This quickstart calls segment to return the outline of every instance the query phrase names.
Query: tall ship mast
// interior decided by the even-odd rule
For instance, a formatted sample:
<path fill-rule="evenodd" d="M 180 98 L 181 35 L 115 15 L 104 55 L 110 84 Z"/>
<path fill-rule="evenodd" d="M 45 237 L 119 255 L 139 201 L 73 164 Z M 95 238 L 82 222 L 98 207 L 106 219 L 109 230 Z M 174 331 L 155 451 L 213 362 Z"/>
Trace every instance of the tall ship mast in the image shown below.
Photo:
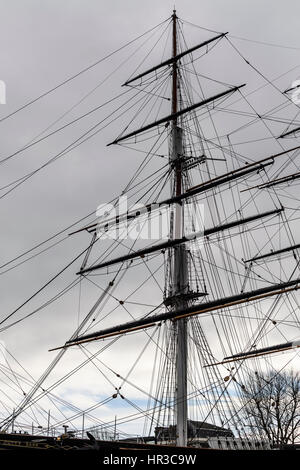
<path fill-rule="evenodd" d="M 145 57 L 135 72 L 123 85 L 126 91 L 114 110 L 109 111 L 106 120 L 115 115 L 123 120 L 123 108 L 133 112 L 123 131 L 108 144 L 105 155 L 128 150 L 143 156 L 127 186 L 109 203 L 101 204 L 87 223 L 75 223 L 70 234 L 73 238 L 89 235 L 89 244 L 71 263 L 82 261 L 75 280 L 50 302 L 55 301 L 75 286 L 88 286 L 86 309 L 68 340 L 51 346 L 52 361 L 37 381 L 5 364 L 0 372 L 23 386 L 22 398 L 2 414 L 0 445 L 9 446 L 9 435 L 15 440 L 16 429 L 31 442 L 47 430 L 47 443 L 56 446 L 63 427 L 65 438 L 84 446 L 87 432 L 99 441 L 163 444 L 180 447 L 217 446 L 239 446 L 246 441 L 267 448 L 270 443 L 253 416 L 247 421 L 245 410 L 251 382 L 297 367 L 300 343 L 298 307 L 299 269 L 298 205 L 297 192 L 300 145 L 288 145 L 290 136 L 296 137 L 299 128 L 297 118 L 282 117 L 283 104 L 275 106 L 263 113 L 255 109 L 245 91 L 245 82 L 229 84 L 201 72 L 201 59 L 225 42 L 244 64 L 257 71 L 232 44 L 227 33 L 211 32 L 199 43 L 188 47 L 182 32 L 182 23 L 174 10 L 171 18 L 162 24 L 163 29 L 151 52 L 163 36 L 167 39 L 161 63 L 143 69 Z M 61 384 L 80 373 L 82 383 L 98 370 L 105 393 L 83 409 L 55 394 Z M 15 327 L 27 317 L 13 321 L 9 314 L 1 331 Z M 277 92 L 284 98 L 286 106 L 296 106 L 286 89 L 282 94 L 276 85 Z M 136 418 L 139 423 L 139 432 L 132 432 L 131 422 Z M 62 377 L 50 382 L 59 367 Z M 270 127 L 270 122 L 278 127 L 277 136 Z M 65 366 L 66 357 L 71 354 L 73 359 Z M 242 149 L 252 143 L 249 153 Z M 267 148 L 270 138 L 274 147 Z M 79 361 L 76 351 L 83 355 Z"/>
<path fill-rule="evenodd" d="M 187 446 L 187 328 L 186 319 L 177 320 L 175 325 L 176 333 L 175 337 L 176 353 L 176 392 L 177 414 L 177 442 L 179 446 Z M 184 153 L 182 131 L 177 122 L 178 102 L 177 96 L 180 95 L 180 83 L 178 79 L 177 62 L 176 58 L 177 54 L 177 19 L 175 10 L 172 17 L 173 27 L 173 58 L 174 60 L 172 68 L 172 113 L 175 117 L 172 121 L 172 145 L 170 159 L 170 166 L 174 173 L 173 178 L 172 196 L 181 196 L 183 191 L 182 160 Z M 171 293 L 174 303 L 173 307 L 184 308 L 187 304 L 184 298 L 188 290 L 187 258 L 184 244 L 174 247 L 173 262 L 173 269 L 171 281 L 171 285 L 173 288 Z M 177 204 L 175 208 L 173 233 L 170 238 L 175 239 L 180 239 L 184 234 L 184 205 Z"/>

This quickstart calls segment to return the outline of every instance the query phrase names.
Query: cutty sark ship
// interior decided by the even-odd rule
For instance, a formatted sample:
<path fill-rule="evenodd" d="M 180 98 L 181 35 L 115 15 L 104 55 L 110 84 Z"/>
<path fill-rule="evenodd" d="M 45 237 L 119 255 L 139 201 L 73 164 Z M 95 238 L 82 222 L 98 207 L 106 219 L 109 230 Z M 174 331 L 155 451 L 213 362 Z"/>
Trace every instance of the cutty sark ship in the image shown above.
<path fill-rule="evenodd" d="M 299 163 L 300 146 L 295 139 L 300 125 L 296 115 L 298 104 L 291 97 L 292 90 L 282 91 L 278 85 L 268 80 L 237 48 L 226 33 L 197 29 L 201 42 L 188 45 L 182 31 L 186 22 L 173 15 L 144 36 L 143 48 L 152 40 L 151 48 L 127 81 L 115 107 L 102 121 L 106 123 L 122 116 L 122 132 L 105 148 L 106 156 L 115 151 L 123 162 L 133 154 L 138 156 L 137 167 L 128 183 L 111 202 L 83 223 L 78 221 L 68 235 L 87 238 L 86 247 L 71 263 L 75 273 L 80 256 L 83 260 L 74 280 L 41 308 L 63 296 L 78 285 L 82 296 L 86 287 L 88 300 L 81 303 L 89 307 L 64 345 L 51 337 L 53 360 L 37 381 L 18 368 L 11 355 L 0 365 L 3 394 L 12 383 L 19 399 L 2 406 L 0 444 L 1 448 L 66 449 L 93 447 L 129 448 L 160 446 L 230 449 L 269 449 L 271 444 L 252 416 L 248 421 L 244 411 L 250 377 L 297 368 L 300 342 L 298 293 L 299 281 Z M 262 82 L 256 90 L 247 91 L 247 76 L 239 83 L 226 83 L 224 77 L 234 76 L 233 57 L 243 63 L 243 73 L 258 74 Z M 80 406 L 68 401 L 67 391 L 84 382 L 96 384 L 86 405 Z M 279 101 L 267 109 L 269 97 L 253 104 L 252 95 L 268 88 Z M 2 332 L 17 326 L 27 318 L 10 316 L 1 323 Z M 222 54 L 223 77 L 213 66 L 218 49 Z M 153 66 L 153 54 L 159 47 L 162 60 Z M 72 387 L 60 394 L 60 387 L 69 380 Z M 59 366 L 64 373 L 51 379 Z M 203 74 L 208 70 L 215 71 L 213 76 Z M 97 373 L 96 383 L 89 378 Z"/>

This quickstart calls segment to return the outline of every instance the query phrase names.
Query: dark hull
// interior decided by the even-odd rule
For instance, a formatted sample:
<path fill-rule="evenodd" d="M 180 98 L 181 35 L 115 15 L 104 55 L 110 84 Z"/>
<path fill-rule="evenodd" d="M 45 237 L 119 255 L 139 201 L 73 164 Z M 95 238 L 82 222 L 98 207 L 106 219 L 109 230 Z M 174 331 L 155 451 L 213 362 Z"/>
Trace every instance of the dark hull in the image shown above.
<path fill-rule="evenodd" d="M 49 451 L 53 450 L 58 451 L 62 450 L 67 451 L 75 450 L 80 451 L 88 450 L 103 451 L 107 452 L 114 451 L 147 450 L 155 452 L 162 452 L 187 451 L 192 452 L 198 450 L 191 448 L 181 448 L 172 446 L 122 441 L 112 441 L 96 440 L 72 438 L 60 438 L 36 435 L 0 433 L 0 450 L 20 450 L 24 451 L 28 450 L 45 451 Z"/>
<path fill-rule="evenodd" d="M 65 466 L 69 468 L 87 468 L 87 465 L 95 465 L 100 468 L 107 468 L 107 466 L 130 468 L 143 468 L 147 465 L 178 465 L 182 464 L 193 465 L 200 465 L 207 461 L 212 465 L 232 465 L 233 460 L 243 464 L 245 459 L 253 464 L 260 464 L 265 458 L 267 464 L 277 461 L 279 457 L 290 458 L 291 454 L 290 450 L 271 450 L 267 451 L 261 450 L 220 450 L 193 448 L 183 448 L 171 446 L 112 441 L 92 441 L 88 439 L 80 439 L 70 438 L 59 440 L 49 437 L 13 434 L 0 434 L 0 460 L 2 468 L 6 463 L 10 467 L 19 464 L 25 465 L 34 463 L 34 467 L 48 465 L 52 465 L 59 469 Z M 133 459 L 130 463 L 129 459 Z"/>

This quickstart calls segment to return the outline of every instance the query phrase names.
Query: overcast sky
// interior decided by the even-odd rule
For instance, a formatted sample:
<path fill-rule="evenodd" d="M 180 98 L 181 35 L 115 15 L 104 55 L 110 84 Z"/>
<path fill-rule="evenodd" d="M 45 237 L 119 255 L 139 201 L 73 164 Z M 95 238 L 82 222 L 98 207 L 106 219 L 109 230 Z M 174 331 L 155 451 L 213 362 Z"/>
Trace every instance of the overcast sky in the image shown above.
<path fill-rule="evenodd" d="M 0 0 L 0 79 L 6 83 L 6 105 L 0 105 L 0 119 L 27 102 L 151 28 L 171 15 L 174 2 L 167 0 L 110 0 Z M 115 138 L 118 127 L 105 131 L 85 145 L 81 146 L 64 158 L 43 170 L 0 201 L 1 233 L 0 264 L 4 263 L 95 209 L 100 202 L 105 202 L 120 193 L 138 163 L 138 156 L 129 159 L 118 151 L 105 149 L 106 143 Z M 177 15 L 183 19 L 215 31 L 228 32 L 233 36 L 282 45 L 300 47 L 299 27 L 300 5 L 298 0 L 279 1 L 275 0 L 176 0 Z M 0 124 L 0 155 L 1 159 L 27 144 L 67 111 L 95 86 L 126 57 L 125 51 L 110 62 L 105 62 L 59 90 Z M 48 356 L 47 348 L 62 343 L 77 324 L 78 296 L 74 302 L 71 297 L 64 304 L 64 311 L 52 307 L 40 316 L 8 331 L 2 337 L 17 357 L 31 367 L 36 377 L 52 356 Z M 70 240 L 38 258 L 2 275 L 0 279 L 1 298 L 0 319 L 4 318 L 61 268 L 77 253 L 86 246 L 88 238 L 81 236 Z M 0 182 L 1 187 L 31 171 L 67 145 L 93 123 L 92 119 L 80 125 L 16 157 L 1 167 Z M 300 63 L 300 50 L 258 45 L 236 39 L 234 43 L 270 77 L 276 76 Z M 133 71 L 128 65 L 108 81 L 104 92 L 101 87 L 59 123 L 64 123 L 120 92 L 120 86 Z M 27 312 L 55 293 L 57 285 L 23 310 Z M 299 69 L 287 78 L 286 87 L 300 77 Z M 238 82 L 242 79 L 243 65 L 237 62 L 236 71 Z M 78 268 L 78 262 L 63 280 L 67 283 Z M 191 29 L 191 44 L 197 43 L 197 30 Z M 222 65 L 226 67 L 226 58 L 222 57 Z"/>

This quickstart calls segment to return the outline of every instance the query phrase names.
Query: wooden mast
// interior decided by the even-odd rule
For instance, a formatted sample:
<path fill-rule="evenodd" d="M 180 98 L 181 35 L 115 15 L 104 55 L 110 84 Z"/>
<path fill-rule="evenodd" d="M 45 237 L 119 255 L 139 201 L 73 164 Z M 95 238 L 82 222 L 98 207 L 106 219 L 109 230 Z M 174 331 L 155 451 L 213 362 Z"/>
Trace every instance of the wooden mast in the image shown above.
<path fill-rule="evenodd" d="M 176 444 L 179 446 L 187 446 L 187 319 L 184 318 L 177 321 L 175 325 L 176 357 L 176 395 L 175 399 L 176 407 Z M 177 61 L 174 60 L 172 67 L 172 113 L 175 117 L 172 121 L 172 149 L 170 157 L 170 164 L 173 171 L 173 194 L 177 197 L 182 194 L 182 156 L 183 152 L 182 135 L 182 129 L 178 127 L 177 117 L 178 107 L 178 94 L 179 86 Z M 174 304 L 173 308 L 184 308 L 186 304 L 185 300 L 178 301 L 186 293 L 188 280 L 187 269 L 187 260 L 185 246 L 184 244 L 179 246 L 175 246 L 173 250 L 173 269 L 171 282 L 172 286 L 172 296 L 174 300 Z M 173 238 L 180 239 L 184 234 L 184 227 L 183 204 L 175 204 L 174 225 L 171 229 Z M 173 34 L 172 48 L 173 57 L 177 57 L 177 18 L 175 9 L 172 16 Z"/>

